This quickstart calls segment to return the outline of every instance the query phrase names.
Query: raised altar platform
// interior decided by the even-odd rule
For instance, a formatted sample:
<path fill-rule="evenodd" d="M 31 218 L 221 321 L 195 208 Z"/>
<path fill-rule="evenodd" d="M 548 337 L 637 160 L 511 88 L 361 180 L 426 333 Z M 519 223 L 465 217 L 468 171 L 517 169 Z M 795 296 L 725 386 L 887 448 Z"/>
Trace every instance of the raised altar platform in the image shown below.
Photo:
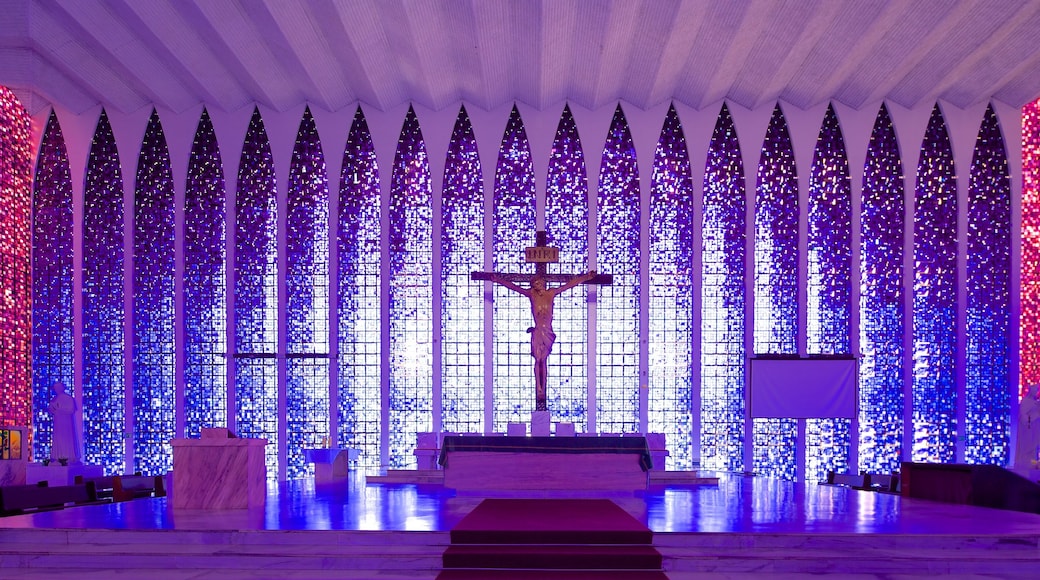
<path fill-rule="evenodd" d="M 549 490 L 626 492 L 646 489 L 648 485 L 648 472 L 653 466 L 645 437 L 521 437 L 499 436 L 446 436 L 440 449 L 439 463 L 444 471 L 444 487 L 461 491 L 528 491 Z"/>

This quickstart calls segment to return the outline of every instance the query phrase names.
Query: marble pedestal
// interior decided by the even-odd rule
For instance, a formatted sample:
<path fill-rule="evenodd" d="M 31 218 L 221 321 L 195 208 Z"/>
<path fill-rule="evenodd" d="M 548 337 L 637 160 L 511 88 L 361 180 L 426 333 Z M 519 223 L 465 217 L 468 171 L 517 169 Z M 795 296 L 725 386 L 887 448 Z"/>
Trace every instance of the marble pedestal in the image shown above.
<path fill-rule="evenodd" d="M 173 508 L 218 510 L 229 509 L 244 509 L 264 506 L 266 498 L 266 474 L 265 453 L 266 439 L 226 438 L 205 438 L 201 439 L 175 439 L 171 442 L 173 449 L 173 482 L 170 497 Z"/>
<path fill-rule="evenodd" d="M 332 481 L 346 479 L 349 475 L 349 463 L 360 458 L 360 450 L 352 448 L 319 448 L 317 449 L 304 449 L 304 456 L 306 461 L 314 464 L 315 470 L 314 478 L 316 482 Z"/>
<path fill-rule="evenodd" d="M 534 437 L 548 437 L 551 433 L 551 416 L 549 411 L 533 411 L 531 417 L 531 435 Z"/>

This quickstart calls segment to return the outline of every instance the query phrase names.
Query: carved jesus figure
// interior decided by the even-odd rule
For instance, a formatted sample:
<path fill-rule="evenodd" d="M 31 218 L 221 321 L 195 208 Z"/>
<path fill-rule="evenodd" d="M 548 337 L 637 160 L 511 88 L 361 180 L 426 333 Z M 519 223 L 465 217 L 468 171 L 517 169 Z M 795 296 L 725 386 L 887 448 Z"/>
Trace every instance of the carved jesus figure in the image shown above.
<path fill-rule="evenodd" d="M 531 335 L 531 354 L 534 359 L 534 368 L 536 387 L 536 410 L 545 411 L 547 372 L 547 361 L 556 337 L 552 325 L 554 300 L 557 295 L 594 278 L 596 274 L 594 270 L 587 273 L 574 276 L 558 287 L 548 288 L 544 277 L 538 274 L 532 279 L 530 288 L 525 288 L 496 274 L 491 276 L 490 280 L 530 299 L 534 325 L 526 330 Z"/>

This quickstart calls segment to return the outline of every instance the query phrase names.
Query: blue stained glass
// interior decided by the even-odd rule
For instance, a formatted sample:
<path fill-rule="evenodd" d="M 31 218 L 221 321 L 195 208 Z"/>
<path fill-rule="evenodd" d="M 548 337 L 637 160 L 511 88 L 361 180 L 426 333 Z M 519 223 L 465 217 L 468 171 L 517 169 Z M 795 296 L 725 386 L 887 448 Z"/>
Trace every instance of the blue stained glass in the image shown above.
<path fill-rule="evenodd" d="M 717 119 L 708 151 L 703 189 L 702 256 L 701 289 L 702 304 L 701 345 L 701 465 L 706 468 L 724 471 L 743 471 L 745 348 L 746 258 L 746 185 L 741 151 L 734 123 L 728 107 L 724 104 Z"/>
<path fill-rule="evenodd" d="M 183 283 L 184 319 L 184 398 L 185 436 L 199 438 L 202 429 L 227 425 L 227 369 L 226 238 L 225 180 L 222 161 L 212 122 L 208 113 L 204 108 L 197 126 L 189 158 L 185 191 L 183 235 L 184 275 Z"/>
<path fill-rule="evenodd" d="M 63 135 L 56 113 L 52 110 L 43 135 L 33 182 L 32 276 L 33 289 L 32 334 L 33 414 L 33 455 L 36 460 L 49 457 L 52 431 L 52 415 L 47 409 L 53 395 L 51 385 L 59 381 L 67 387 L 69 394 L 74 394 L 73 365 L 73 220 L 72 183 L 68 156 Z"/>
<path fill-rule="evenodd" d="M 357 108 L 345 146 L 340 178 L 337 226 L 338 261 L 337 316 L 338 366 L 338 409 L 339 431 L 335 437 L 341 447 L 353 447 L 362 451 L 360 462 L 369 469 L 380 466 L 380 419 L 381 401 L 380 378 L 381 357 L 380 254 L 380 203 L 379 172 L 373 141 L 362 108 Z"/>
<path fill-rule="evenodd" d="M 441 340 L 442 348 L 442 429 L 449 432 L 483 432 L 484 398 L 484 313 L 483 285 L 472 282 L 469 275 L 473 271 L 484 269 L 484 230 L 483 179 L 474 132 L 465 108 L 460 107 L 446 156 L 442 197 L 441 264 L 442 296 Z"/>
<path fill-rule="evenodd" d="M 774 109 L 762 148 L 758 170 L 757 196 L 755 218 L 754 343 L 754 353 L 759 354 L 797 354 L 798 296 L 799 281 L 798 260 L 798 189 L 795 159 L 786 120 L 778 103 Z M 755 419 L 754 424 L 754 472 L 793 480 L 796 476 L 795 451 L 797 428 L 796 421 L 789 419 Z"/>
<path fill-rule="evenodd" d="M 565 106 L 559 122 L 549 160 L 546 194 L 545 221 L 549 245 L 559 248 L 560 262 L 555 265 L 559 273 L 574 274 L 588 271 L 588 220 L 589 208 L 587 174 L 579 135 L 569 106 Z M 588 379 L 587 374 L 588 346 L 588 329 L 587 286 L 579 285 L 555 297 L 553 323 L 557 337 L 548 361 L 547 404 L 553 420 L 574 423 L 578 431 L 586 431 L 588 415 Z"/>
<path fill-rule="evenodd" d="M 622 433 L 639 432 L 639 386 L 640 305 L 642 289 L 640 285 L 640 195 L 637 157 L 628 122 L 620 104 L 615 109 L 602 154 L 598 191 L 597 266 L 599 272 L 613 275 L 613 285 L 599 287 L 597 300 L 596 333 L 597 347 L 596 422 L 599 432 Z"/>
<path fill-rule="evenodd" d="M 649 359 L 648 432 L 665 434 L 669 454 L 666 466 L 669 470 L 691 469 L 693 465 L 692 448 L 693 413 L 692 404 L 692 322 L 694 281 L 690 266 L 693 256 L 693 192 L 692 175 L 685 136 L 674 104 L 668 110 L 655 152 L 651 185 L 648 250 L 649 254 Z"/>
<path fill-rule="evenodd" d="M 287 478 L 298 478 L 312 474 L 312 469 L 303 456 L 303 449 L 323 448 L 330 435 L 329 362 L 329 254 L 328 201 L 329 191 L 325 160 L 315 121 L 308 106 L 305 111 L 299 127 L 289 169 L 286 245 L 287 258 L 286 273 L 286 382 Z"/>
<path fill-rule="evenodd" d="M 875 473 L 891 473 L 898 470 L 902 455 L 904 346 L 905 321 L 903 280 L 904 218 L 905 197 L 903 168 L 894 128 L 886 106 L 882 105 L 876 118 L 868 147 L 864 170 L 861 211 L 860 298 L 859 426 L 860 430 L 859 455 L 860 469 Z"/>
<path fill-rule="evenodd" d="M 414 450 L 417 432 L 429 432 L 432 428 L 432 197 L 429 163 L 423 137 L 414 110 L 410 107 L 400 134 L 394 161 L 389 204 L 389 306 L 390 358 L 389 396 L 390 466 L 397 468 L 415 466 Z"/>
<path fill-rule="evenodd" d="M 277 351 L 278 341 L 277 199 L 274 163 L 269 140 L 258 108 L 254 108 L 242 149 L 237 179 L 234 267 L 235 377 L 236 428 L 240 436 L 267 439 L 266 460 L 269 478 L 274 479 L 278 476 L 279 418 Z"/>
<path fill-rule="evenodd" d="M 175 217 L 174 186 L 168 148 L 158 113 L 153 109 L 145 133 L 138 160 L 134 194 L 133 275 L 133 392 L 134 470 L 147 475 L 163 475 L 172 469 L 172 448 L 169 443 L 175 436 L 176 399 L 175 394 L 175 339 L 174 316 L 175 282 Z"/>
<path fill-rule="evenodd" d="M 533 162 L 525 129 L 518 109 L 514 106 L 510 114 L 499 150 L 493 198 L 493 267 L 495 272 L 519 272 L 524 265 L 524 248 L 534 245 L 536 221 L 535 206 L 536 199 Z M 531 325 L 530 305 L 527 299 L 505 288 L 494 285 L 493 344 L 493 405 L 493 431 L 505 433 L 508 422 L 528 422 L 534 407 L 535 393 L 529 337 L 522 331 Z"/>
<path fill-rule="evenodd" d="M 968 219 L 967 292 L 967 322 L 965 459 L 969 463 L 1005 465 L 1010 461 L 1010 421 L 1012 393 L 1009 352 L 1011 320 L 1010 269 L 1011 235 L 1011 185 L 1006 149 L 997 116 L 991 104 L 987 109 L 978 134 L 970 171 Z"/>
<path fill-rule="evenodd" d="M 852 224 L 851 189 L 848 160 L 841 128 L 832 104 L 827 109 L 814 152 L 809 179 L 807 253 L 808 268 L 807 283 L 807 353 L 812 354 L 850 354 L 851 276 L 851 228 Z M 822 418 L 807 420 L 806 459 L 805 481 L 824 481 L 828 471 L 848 472 L 851 421 L 847 418 Z"/>
<path fill-rule="evenodd" d="M 956 314 L 958 306 L 956 293 L 957 211 L 956 176 L 950 139 L 940 108 L 937 104 L 933 110 L 922 145 L 917 174 L 914 215 L 914 240 L 913 357 L 914 367 L 912 408 L 914 433 L 911 459 L 916 462 L 953 462 L 955 454 L 956 422 L 956 392 L 954 375 Z"/>
<path fill-rule="evenodd" d="M 106 474 L 113 475 L 124 471 L 125 463 L 124 292 L 124 233 L 123 180 L 114 136 L 106 113 L 102 110 L 91 145 L 87 166 L 84 194 L 83 235 L 83 329 L 82 334 L 83 371 L 82 381 L 83 397 L 84 463 L 102 466 Z"/>

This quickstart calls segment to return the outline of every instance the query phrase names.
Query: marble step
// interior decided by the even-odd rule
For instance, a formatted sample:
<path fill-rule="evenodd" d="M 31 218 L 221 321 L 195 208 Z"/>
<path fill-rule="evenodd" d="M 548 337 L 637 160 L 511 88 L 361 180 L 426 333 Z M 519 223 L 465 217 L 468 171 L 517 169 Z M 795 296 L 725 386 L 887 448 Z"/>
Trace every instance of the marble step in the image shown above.
<path fill-rule="evenodd" d="M 366 476 L 366 484 L 431 484 L 442 485 L 444 481 L 444 472 L 440 470 L 419 470 L 388 470 L 385 475 L 370 475 Z"/>
<path fill-rule="evenodd" d="M 860 533 L 813 533 L 809 534 L 787 533 L 721 533 L 702 532 L 698 533 L 655 533 L 653 543 L 659 549 L 680 550 L 686 553 L 716 553 L 720 550 L 735 550 L 744 557 L 770 550 L 802 550 L 807 556 L 822 551 L 832 551 L 836 553 L 857 553 L 865 550 L 880 551 L 887 550 L 925 552 L 934 551 L 949 557 L 951 552 L 979 555 L 996 553 L 1009 554 L 1019 553 L 1040 559 L 1040 532 L 1033 534 L 979 535 L 957 534 L 940 535 Z"/>

